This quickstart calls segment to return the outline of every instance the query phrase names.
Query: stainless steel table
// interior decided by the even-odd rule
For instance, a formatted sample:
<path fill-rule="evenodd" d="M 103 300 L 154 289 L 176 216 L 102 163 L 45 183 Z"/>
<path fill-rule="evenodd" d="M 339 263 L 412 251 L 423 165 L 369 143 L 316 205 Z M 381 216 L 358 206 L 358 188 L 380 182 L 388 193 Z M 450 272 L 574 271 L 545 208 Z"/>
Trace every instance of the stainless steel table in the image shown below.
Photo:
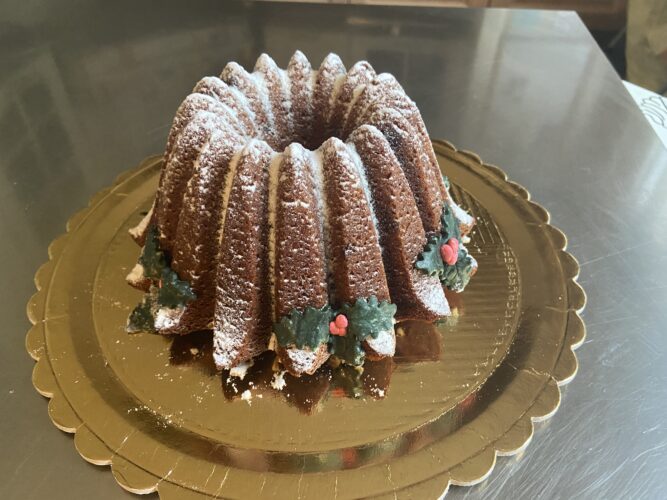
<path fill-rule="evenodd" d="M 217 0 L 198 2 L 55 1 L 12 1 L 0 5 L 0 260 L 2 264 L 0 358 L 0 497 L 14 499 L 47 498 L 130 498 L 117 486 L 108 470 L 86 464 L 75 452 L 71 437 L 56 430 L 48 419 L 46 401 L 35 393 L 30 377 L 33 364 L 22 346 L 29 325 L 24 312 L 35 270 L 47 257 L 47 244 L 63 230 L 66 219 L 96 192 L 145 156 L 161 151 L 175 107 L 202 74 L 217 74 L 225 62 L 233 59 L 249 67 L 260 52 L 267 51 L 283 66 L 297 47 L 315 61 L 334 50 L 349 64 L 365 57 L 379 70 L 394 72 L 421 109 L 430 132 L 480 154 L 486 161 L 500 165 L 552 213 L 552 221 L 570 237 L 570 249 L 582 265 L 580 281 L 590 296 L 585 315 L 589 338 L 578 352 L 581 368 L 576 380 L 564 390 L 561 409 L 547 424 L 539 425 L 532 444 L 518 458 L 500 459 L 490 479 L 475 488 L 452 488 L 451 497 L 520 498 L 664 498 L 667 476 L 667 155 L 578 17 L 572 13 L 490 10 L 457 10 L 225 3 Z"/>

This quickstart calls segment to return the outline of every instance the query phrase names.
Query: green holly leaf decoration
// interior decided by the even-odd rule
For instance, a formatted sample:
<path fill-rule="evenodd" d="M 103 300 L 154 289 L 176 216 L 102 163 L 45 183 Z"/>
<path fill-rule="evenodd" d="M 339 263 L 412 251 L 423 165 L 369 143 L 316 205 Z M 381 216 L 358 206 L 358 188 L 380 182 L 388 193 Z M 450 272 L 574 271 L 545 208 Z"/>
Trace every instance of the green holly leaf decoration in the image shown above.
<path fill-rule="evenodd" d="M 138 261 L 143 266 L 144 272 L 144 276 L 155 280 L 159 280 L 162 274 L 162 270 L 167 266 L 167 261 L 163 251 L 160 249 L 159 242 L 158 232 L 155 225 L 152 225 L 148 230 L 145 243 Z"/>
<path fill-rule="evenodd" d="M 354 305 L 345 304 L 336 312 L 328 305 L 318 309 L 309 306 L 302 311 L 295 309 L 274 324 L 274 330 L 279 345 L 284 347 L 294 345 L 302 350 L 306 346 L 314 350 L 325 342 L 329 342 L 329 352 L 348 364 L 358 366 L 364 363 L 365 355 L 361 342 L 369 337 L 377 338 L 381 331 L 393 330 L 396 306 L 387 301 L 379 302 L 375 295 L 367 299 L 363 298 L 358 299 Z M 344 315 L 348 322 L 343 334 L 335 335 L 330 333 L 330 324 L 338 314 Z"/>
<path fill-rule="evenodd" d="M 317 349 L 320 345 L 328 341 L 329 337 L 329 323 L 333 316 L 330 305 L 326 305 L 319 309 L 311 307 L 306 307 L 303 312 L 296 309 L 292 311 L 289 315 L 282 317 L 274 326 L 274 331 L 279 344 L 284 347 L 294 345 L 300 349 L 307 347 L 313 350 Z"/>
<path fill-rule="evenodd" d="M 160 247 L 157 228 L 152 224 L 148 230 L 145 244 L 138 261 L 143 267 L 144 275 L 153 281 L 150 291 L 143 298 L 141 303 L 133 310 L 128 319 L 127 332 L 133 332 L 142 331 L 155 332 L 154 319 L 154 311 L 161 308 L 182 308 L 188 303 L 196 299 L 196 295 L 187 281 L 180 280 L 177 274 L 169 265 L 167 257 Z"/>
<path fill-rule="evenodd" d="M 444 242 L 448 241 L 451 238 L 455 238 L 460 240 L 461 236 L 459 224 L 452 211 L 449 205 L 445 202 L 441 216 L 441 235 Z"/>
<path fill-rule="evenodd" d="M 142 331 L 155 332 L 154 321 L 154 317 L 152 311 L 152 302 L 150 294 L 146 294 L 140 303 L 135 308 L 129 316 L 128 323 L 126 330 L 130 333 L 134 333 Z"/>
<path fill-rule="evenodd" d="M 445 263 L 443 262 L 440 250 L 441 242 L 441 236 L 439 235 L 429 237 L 427 244 L 415 263 L 416 268 L 432 276 L 442 276 L 445 270 Z"/>
<path fill-rule="evenodd" d="M 446 188 L 449 192 L 450 186 L 450 182 L 447 176 L 443 174 L 442 175 L 443 181 Z"/>
<path fill-rule="evenodd" d="M 445 203 L 441 217 L 441 230 L 439 234 L 429 237 L 425 247 L 415 263 L 415 267 L 426 274 L 433 276 L 438 276 L 442 284 L 453 291 L 460 292 L 468 285 L 476 261 L 468 253 L 464 246 L 460 244 L 461 234 L 459 224 L 448 204 Z M 456 264 L 448 265 L 443 261 L 440 247 L 452 238 L 459 240 L 459 247 Z"/>
<path fill-rule="evenodd" d="M 347 336 L 351 335 L 362 341 L 368 337 L 377 338 L 380 332 L 393 330 L 393 319 L 397 309 L 397 306 L 387 301 L 379 302 L 375 296 L 371 296 L 368 300 L 361 298 L 357 299 L 354 305 L 344 304 L 340 309 L 340 313 L 347 317 L 349 324 L 347 328 Z"/>
<path fill-rule="evenodd" d="M 445 270 L 440 279 L 448 288 L 456 292 L 461 292 L 467 285 L 471 276 L 475 261 L 465 250 L 460 248 L 457 262 L 451 266 L 445 266 Z"/>
<path fill-rule="evenodd" d="M 160 307 L 176 308 L 180 307 L 184 307 L 187 303 L 196 299 L 196 295 L 191 288 L 188 282 L 179 279 L 177 273 L 168 267 L 163 267 L 161 277 L 161 285 L 158 289 L 157 294 L 157 302 Z"/>
<path fill-rule="evenodd" d="M 332 335 L 330 341 L 330 352 L 349 364 L 354 365 L 361 365 L 366 357 L 362 347 L 362 342 L 369 337 L 377 338 L 380 332 L 393 330 L 394 318 L 397 309 L 396 305 L 386 301 L 379 302 L 376 296 L 372 296 L 368 299 L 360 298 L 352 305 L 344 303 L 339 312 L 347 318 L 348 324 L 345 336 Z"/>

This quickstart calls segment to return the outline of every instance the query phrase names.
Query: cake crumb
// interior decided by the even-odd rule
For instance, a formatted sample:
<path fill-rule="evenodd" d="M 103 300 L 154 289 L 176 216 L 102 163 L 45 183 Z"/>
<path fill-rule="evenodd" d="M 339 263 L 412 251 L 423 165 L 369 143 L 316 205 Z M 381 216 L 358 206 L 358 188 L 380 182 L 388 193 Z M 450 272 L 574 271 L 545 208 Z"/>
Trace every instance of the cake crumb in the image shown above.
<path fill-rule="evenodd" d="M 383 398 L 385 395 L 385 390 L 380 388 L 376 386 L 376 387 L 371 388 L 371 392 L 375 394 L 378 397 Z"/>
<path fill-rule="evenodd" d="M 235 377 L 243 380 L 245 377 L 249 368 L 253 366 L 253 360 L 242 363 L 230 369 L 230 377 Z"/>
<path fill-rule="evenodd" d="M 241 399 L 247 401 L 250 406 L 252 403 L 252 394 L 250 390 L 246 390 L 242 393 L 241 398 Z"/>
<path fill-rule="evenodd" d="M 286 382 L 284 378 L 286 371 L 282 371 L 274 373 L 271 383 L 271 387 L 275 389 L 276 390 L 280 391 L 286 386 Z"/>
<path fill-rule="evenodd" d="M 199 353 L 199 349 L 195 347 L 193 347 L 189 349 L 190 353 L 194 356 L 198 355 Z"/>

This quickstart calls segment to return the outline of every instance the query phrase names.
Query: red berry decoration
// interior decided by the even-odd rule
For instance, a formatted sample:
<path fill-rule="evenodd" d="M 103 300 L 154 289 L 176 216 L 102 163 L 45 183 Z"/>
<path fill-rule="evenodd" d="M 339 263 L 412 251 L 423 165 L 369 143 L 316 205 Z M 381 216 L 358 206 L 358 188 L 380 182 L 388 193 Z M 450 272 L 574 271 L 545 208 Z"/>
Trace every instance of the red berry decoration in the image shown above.
<path fill-rule="evenodd" d="M 342 314 L 340 314 L 336 316 L 335 320 L 335 324 L 339 329 L 343 329 L 347 328 L 348 324 L 348 320 L 346 316 Z"/>
<path fill-rule="evenodd" d="M 451 247 L 447 244 L 443 244 L 440 248 L 441 255 L 444 262 L 448 265 L 452 265 L 456 263 L 456 255 Z"/>
<path fill-rule="evenodd" d="M 451 238 L 447 241 L 447 245 L 451 247 L 454 252 L 454 254 L 458 256 L 459 246 L 459 240 L 455 238 Z"/>
<path fill-rule="evenodd" d="M 342 336 L 346 336 L 346 329 L 348 325 L 348 320 L 345 315 L 340 314 L 336 316 L 335 320 L 330 322 L 329 326 L 329 330 L 332 335 Z"/>
<path fill-rule="evenodd" d="M 344 328 L 339 328 L 337 327 L 335 322 L 331 321 L 329 325 L 329 330 L 332 335 L 341 336 L 345 336 L 346 332 Z"/>

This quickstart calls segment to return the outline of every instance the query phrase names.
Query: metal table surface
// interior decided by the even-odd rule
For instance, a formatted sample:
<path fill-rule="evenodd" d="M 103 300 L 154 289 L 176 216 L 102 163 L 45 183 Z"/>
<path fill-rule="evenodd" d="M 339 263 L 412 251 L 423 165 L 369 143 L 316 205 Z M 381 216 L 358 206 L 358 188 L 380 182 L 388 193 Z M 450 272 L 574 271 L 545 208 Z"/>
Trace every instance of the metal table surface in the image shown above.
<path fill-rule="evenodd" d="M 667 464 L 667 155 L 578 17 L 572 13 L 490 10 L 445 10 L 370 7 L 225 3 L 215 0 L 191 2 L 11 1 L 0 5 L 0 240 L 2 333 L 0 337 L 0 498 L 130 498 L 116 484 L 108 470 L 87 464 L 75 452 L 71 436 L 57 431 L 48 419 L 46 401 L 35 393 L 31 383 L 32 362 L 25 352 L 25 304 L 33 292 L 33 272 L 47 259 L 46 246 L 63 231 L 66 219 L 119 173 L 162 149 L 173 113 L 183 96 L 203 74 L 217 74 L 229 59 L 250 67 L 258 54 L 265 50 L 284 66 L 294 49 L 302 49 L 315 62 L 332 50 L 348 64 L 366 58 L 379 70 L 393 72 L 422 111 L 432 137 L 444 138 L 504 168 L 513 180 L 525 185 L 569 237 L 571 251 L 581 263 L 580 281 L 590 297 L 584 315 L 588 330 L 587 342 L 579 349 L 580 373 L 564 390 L 561 408 L 547 424 L 538 424 L 532 444 L 519 457 L 499 459 L 491 478 L 474 488 L 451 488 L 451 498 L 663 498 Z"/>

